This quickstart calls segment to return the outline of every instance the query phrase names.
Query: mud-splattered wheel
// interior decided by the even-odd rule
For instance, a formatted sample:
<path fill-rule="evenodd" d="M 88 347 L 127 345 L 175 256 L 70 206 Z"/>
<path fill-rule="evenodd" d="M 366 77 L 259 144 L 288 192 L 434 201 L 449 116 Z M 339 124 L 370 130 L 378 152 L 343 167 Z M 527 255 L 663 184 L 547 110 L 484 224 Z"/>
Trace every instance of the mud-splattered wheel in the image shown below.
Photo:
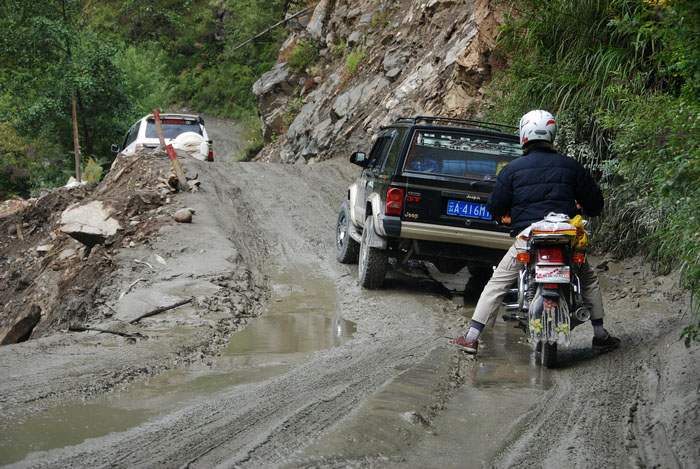
<path fill-rule="evenodd" d="M 388 253 L 383 249 L 369 246 L 370 233 L 374 233 L 374 225 L 372 216 L 371 215 L 366 218 L 361 240 L 360 244 L 359 263 L 358 269 L 360 285 L 365 288 L 370 289 L 379 289 L 382 285 L 387 270 L 388 262 Z"/>
<path fill-rule="evenodd" d="M 549 369 L 556 367 L 557 357 L 557 343 L 551 344 L 547 342 L 541 342 L 541 365 Z"/>
<path fill-rule="evenodd" d="M 341 206 L 337 219 L 335 236 L 336 258 L 340 263 L 349 264 L 353 264 L 358 262 L 360 244 L 350 236 L 351 225 L 351 221 L 349 209 L 347 202 L 344 202 Z"/>

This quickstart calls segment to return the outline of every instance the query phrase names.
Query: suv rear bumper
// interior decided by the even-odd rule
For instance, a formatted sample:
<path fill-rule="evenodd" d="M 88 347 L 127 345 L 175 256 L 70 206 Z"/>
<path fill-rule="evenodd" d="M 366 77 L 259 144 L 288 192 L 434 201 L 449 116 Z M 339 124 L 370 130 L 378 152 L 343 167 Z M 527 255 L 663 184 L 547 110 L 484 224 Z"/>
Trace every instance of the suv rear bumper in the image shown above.
<path fill-rule="evenodd" d="M 415 222 L 402 221 L 397 217 L 385 217 L 382 221 L 382 225 L 387 236 L 439 242 L 463 244 L 506 251 L 512 246 L 515 240 L 509 234 L 504 232 L 481 230 Z"/>

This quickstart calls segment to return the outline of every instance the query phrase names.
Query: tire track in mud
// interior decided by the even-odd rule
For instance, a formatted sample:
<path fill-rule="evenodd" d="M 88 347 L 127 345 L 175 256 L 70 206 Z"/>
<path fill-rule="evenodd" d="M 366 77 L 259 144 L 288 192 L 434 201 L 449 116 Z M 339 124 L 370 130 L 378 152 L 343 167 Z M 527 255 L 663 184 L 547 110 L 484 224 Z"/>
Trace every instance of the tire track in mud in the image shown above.
<path fill-rule="evenodd" d="M 587 349 L 572 349 L 561 355 L 565 365 L 552 373 L 555 384 L 535 407 L 523 417 L 506 440 L 510 442 L 495 460 L 494 467 L 572 467 L 593 468 L 606 466 L 619 467 L 691 467 L 700 455 L 697 436 L 694 445 L 682 445 L 689 435 L 682 436 L 683 428 L 691 427 L 690 422 L 697 421 L 697 387 L 693 388 L 692 378 L 679 376 L 670 361 L 658 359 L 672 347 L 677 355 L 681 354 L 677 331 L 681 323 L 679 318 L 666 312 L 638 317 L 630 321 L 616 321 L 614 328 L 623 342 L 620 349 L 601 355 Z M 696 418 L 688 417 L 688 424 L 680 424 L 678 400 L 684 393 L 686 397 L 685 408 Z M 667 435 L 666 426 L 673 427 L 673 439 Z M 658 409 L 663 402 L 672 409 Z"/>
<path fill-rule="evenodd" d="M 200 165 L 205 195 L 223 230 L 231 230 L 231 238 L 246 263 L 259 273 L 258 281 L 264 283 L 272 271 L 304 264 L 337 285 L 339 313 L 358 325 L 355 337 L 343 346 L 318 352 L 307 362 L 282 375 L 260 383 L 237 386 L 203 403 L 193 405 L 130 430 L 87 441 L 76 446 L 33 455 L 24 462 L 33 467 L 132 467 L 158 467 L 181 466 L 193 467 L 232 466 L 255 467 L 280 465 L 303 447 L 356 411 L 366 397 L 375 392 L 406 368 L 419 361 L 440 343 L 435 316 L 416 296 L 403 291 L 365 292 L 357 285 L 355 269 L 336 263 L 333 248 L 333 229 L 337 210 L 356 171 L 345 163 L 330 162 L 311 166 L 288 166 L 254 163 Z"/>

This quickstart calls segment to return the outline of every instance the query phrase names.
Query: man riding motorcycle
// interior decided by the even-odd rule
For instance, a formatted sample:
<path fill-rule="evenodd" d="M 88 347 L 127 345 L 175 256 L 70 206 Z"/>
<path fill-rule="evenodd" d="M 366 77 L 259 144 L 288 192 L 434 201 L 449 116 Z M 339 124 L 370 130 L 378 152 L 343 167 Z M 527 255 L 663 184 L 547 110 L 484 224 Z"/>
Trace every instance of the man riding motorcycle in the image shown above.
<path fill-rule="evenodd" d="M 519 233 L 533 223 L 544 219 L 550 212 L 567 214 L 571 219 L 579 212 L 578 203 L 586 215 L 596 216 L 601 213 L 604 203 L 600 188 L 587 171 L 575 160 L 557 153 L 553 145 L 557 127 L 553 114 L 542 110 L 534 110 L 525 114 L 520 121 L 520 143 L 525 155 L 510 163 L 500 172 L 487 204 L 489 212 L 497 219 L 510 213 L 513 233 Z M 471 325 L 466 334 L 449 340 L 448 344 L 475 355 L 478 349 L 478 339 L 485 325 L 493 325 L 500 305 L 507 291 L 517 279 L 520 269 L 516 260 L 517 248 L 524 248 L 527 242 L 519 236 L 501 261 L 481 294 L 473 315 Z M 582 267 L 580 275 L 583 300 L 591 305 L 591 321 L 594 332 L 592 343 L 593 349 L 610 350 L 620 346 L 620 340 L 610 335 L 603 327 L 604 310 L 597 276 L 586 260 Z"/>

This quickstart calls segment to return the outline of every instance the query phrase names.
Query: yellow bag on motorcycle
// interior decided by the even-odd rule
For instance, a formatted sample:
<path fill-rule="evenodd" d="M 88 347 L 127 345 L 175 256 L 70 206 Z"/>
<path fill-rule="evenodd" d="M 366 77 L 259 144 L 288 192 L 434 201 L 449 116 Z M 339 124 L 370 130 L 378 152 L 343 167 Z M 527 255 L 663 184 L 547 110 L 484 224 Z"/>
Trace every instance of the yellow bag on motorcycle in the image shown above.
<path fill-rule="evenodd" d="M 576 234 L 573 243 L 574 248 L 579 249 L 586 249 L 588 245 L 589 241 L 588 235 L 584 228 L 583 218 L 579 215 L 576 215 L 573 219 L 569 220 L 569 224 L 576 227 Z"/>

